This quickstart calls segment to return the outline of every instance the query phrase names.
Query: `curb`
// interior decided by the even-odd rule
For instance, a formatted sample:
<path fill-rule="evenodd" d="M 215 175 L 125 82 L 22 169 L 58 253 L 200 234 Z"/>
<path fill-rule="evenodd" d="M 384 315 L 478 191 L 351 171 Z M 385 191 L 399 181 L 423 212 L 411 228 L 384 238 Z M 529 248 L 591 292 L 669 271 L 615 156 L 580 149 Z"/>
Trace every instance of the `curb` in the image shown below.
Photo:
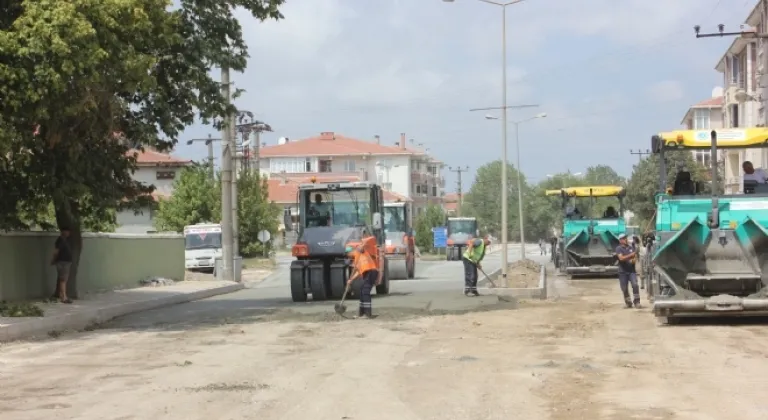
<path fill-rule="evenodd" d="M 91 325 L 100 324 L 121 316 L 203 299 L 215 296 L 239 291 L 245 287 L 242 283 L 237 283 L 193 292 L 176 294 L 143 301 L 131 302 L 100 308 L 86 309 L 81 312 L 47 318 L 46 317 L 36 318 L 0 327 L 0 342 L 6 342 L 34 337 L 48 334 L 52 332 L 58 332 L 70 330 L 80 331 Z"/>
<path fill-rule="evenodd" d="M 534 288 L 508 288 L 500 287 L 494 288 L 486 287 L 489 283 L 487 279 L 484 279 L 478 282 L 478 287 L 483 281 L 484 290 L 489 293 L 501 296 L 509 296 L 519 298 L 524 298 L 546 300 L 548 283 L 546 265 L 542 264 L 541 266 L 538 287 Z M 500 267 L 487 275 L 492 278 L 500 275 L 502 271 Z"/>

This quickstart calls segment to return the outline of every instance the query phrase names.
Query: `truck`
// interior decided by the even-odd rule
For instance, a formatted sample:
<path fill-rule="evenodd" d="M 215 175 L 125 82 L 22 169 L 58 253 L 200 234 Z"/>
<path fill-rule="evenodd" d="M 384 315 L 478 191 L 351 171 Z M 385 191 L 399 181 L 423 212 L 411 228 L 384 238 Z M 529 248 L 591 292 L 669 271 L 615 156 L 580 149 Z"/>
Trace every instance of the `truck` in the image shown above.
<path fill-rule="evenodd" d="M 472 240 L 480 236 L 477 219 L 474 217 L 448 217 L 446 220 L 446 234 L 447 238 L 446 261 L 454 261 L 461 260 L 464 250 Z"/>
<path fill-rule="evenodd" d="M 558 239 L 555 249 L 554 262 L 559 271 L 573 279 L 582 276 L 618 276 L 618 268 L 614 251 L 619 243 L 619 236 L 626 233 L 626 223 L 623 217 L 623 202 L 626 192 L 622 186 L 602 185 L 604 186 L 590 186 L 568 187 L 557 190 L 546 190 L 545 195 L 560 197 L 564 214 L 562 235 Z M 605 209 L 595 207 L 599 198 L 602 205 L 606 205 Z M 615 204 L 607 202 L 603 199 L 615 198 Z"/>
<path fill-rule="evenodd" d="M 215 223 L 200 223 L 198 224 L 185 226 L 183 232 L 185 240 L 185 268 L 189 271 L 214 272 L 216 258 L 222 258 L 222 229 L 221 224 Z"/>
<path fill-rule="evenodd" d="M 390 279 L 414 279 L 416 263 L 415 254 L 415 243 L 411 215 L 411 207 L 409 203 L 398 201 L 399 202 L 385 203 L 384 208 L 385 250 L 389 267 L 389 273 Z"/>
<path fill-rule="evenodd" d="M 766 257 L 768 253 L 768 184 L 743 179 L 743 194 L 722 194 L 718 174 L 718 164 L 711 165 L 709 180 L 695 182 L 691 173 L 684 168 L 676 168 L 673 182 L 669 182 L 666 155 L 669 151 L 709 150 L 712 162 L 718 162 L 718 149 L 768 149 L 768 128 L 749 128 L 744 129 L 682 130 L 663 132 L 651 137 L 651 152 L 659 156 L 659 186 L 655 197 L 656 209 L 655 238 L 650 242 L 651 279 L 649 283 L 653 304 L 653 314 L 663 323 L 674 324 L 684 317 L 708 316 L 713 314 L 737 316 L 764 315 L 768 310 L 768 282 L 766 278 Z"/>
<path fill-rule="evenodd" d="M 346 246 L 359 246 L 365 234 L 375 236 L 377 248 L 382 249 L 385 245 L 382 213 L 384 209 L 383 191 L 379 185 L 367 181 L 357 182 L 342 181 L 318 183 L 313 179 L 311 183 L 298 185 L 297 204 L 299 211 L 299 220 L 297 230 L 297 242 L 292 248 L 293 261 L 290 266 L 290 285 L 292 300 L 296 302 L 305 302 L 311 294 L 312 301 L 321 301 L 329 299 L 340 299 L 345 292 L 347 280 L 351 274 L 354 263 L 345 252 Z M 384 272 L 381 284 L 375 287 L 377 295 L 389 295 L 390 283 L 386 256 L 382 262 Z M 351 286 L 352 294 L 358 295 L 363 282 L 358 278 Z M 286 229 L 293 229 L 291 221 L 286 218 L 285 223 Z"/>

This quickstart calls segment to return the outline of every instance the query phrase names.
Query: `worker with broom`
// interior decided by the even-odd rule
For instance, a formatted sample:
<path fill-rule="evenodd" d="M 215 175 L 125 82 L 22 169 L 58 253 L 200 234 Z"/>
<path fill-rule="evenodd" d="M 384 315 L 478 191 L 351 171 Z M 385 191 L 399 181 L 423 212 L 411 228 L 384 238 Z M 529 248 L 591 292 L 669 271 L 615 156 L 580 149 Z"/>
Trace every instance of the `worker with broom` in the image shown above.
<path fill-rule="evenodd" d="M 463 255 L 463 259 L 465 283 L 465 287 L 464 292 L 465 296 L 480 296 L 477 290 L 478 276 L 478 269 L 482 269 L 481 264 L 486 252 L 486 247 L 490 244 L 490 240 L 487 237 L 484 239 L 477 238 L 472 240 Z"/>
<path fill-rule="evenodd" d="M 362 278 L 362 285 L 360 291 L 360 298 L 358 317 L 373 318 L 371 292 L 374 286 L 381 284 L 383 272 L 381 265 L 384 260 L 381 249 L 377 246 L 375 236 L 367 235 L 363 238 L 361 246 L 356 247 L 348 246 L 346 249 L 347 254 L 353 259 L 353 271 L 347 282 L 348 288 L 358 277 Z"/>

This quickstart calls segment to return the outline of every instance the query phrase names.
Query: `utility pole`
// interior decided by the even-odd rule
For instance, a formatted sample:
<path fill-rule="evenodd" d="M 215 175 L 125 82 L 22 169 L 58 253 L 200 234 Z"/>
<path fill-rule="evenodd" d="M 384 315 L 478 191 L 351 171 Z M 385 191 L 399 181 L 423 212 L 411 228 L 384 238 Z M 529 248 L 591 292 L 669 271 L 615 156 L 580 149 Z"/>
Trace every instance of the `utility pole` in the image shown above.
<path fill-rule="evenodd" d="M 233 238 L 232 236 L 233 259 L 236 259 L 239 257 L 239 213 L 238 180 L 240 173 L 238 166 L 237 147 L 236 124 L 236 113 L 229 114 L 229 123 L 228 127 L 230 136 L 229 140 L 232 148 L 234 159 L 234 164 L 232 182 L 232 226 Z M 235 270 L 233 276 L 236 282 L 240 280 L 236 275 Z M 233 261 L 233 268 L 234 264 L 234 260 Z"/>
<path fill-rule="evenodd" d="M 187 145 L 191 145 L 195 142 L 205 142 L 208 150 L 208 158 L 207 158 L 209 166 L 211 179 L 215 179 L 214 157 L 213 142 L 215 141 L 219 141 L 223 140 L 219 138 L 214 139 L 209 133 L 208 138 L 191 139 L 186 142 Z"/>
<path fill-rule="evenodd" d="M 232 194 L 233 190 L 232 185 L 232 161 L 234 149 L 232 143 L 231 132 L 229 128 L 231 118 L 227 115 L 223 118 L 222 125 L 222 140 L 223 144 L 221 185 L 222 197 L 221 226 L 222 224 L 222 248 L 223 272 L 221 278 L 227 281 L 234 281 L 234 276 L 233 229 L 232 210 L 233 199 Z M 221 72 L 221 92 L 226 101 L 226 105 L 230 103 L 230 70 L 226 67 L 222 67 Z"/>
<path fill-rule="evenodd" d="M 639 159 L 639 162 L 642 162 L 643 157 L 646 156 L 650 155 L 651 153 L 649 149 L 646 149 L 646 151 L 639 150 L 635 151 L 632 149 L 630 149 L 630 154 L 633 155 L 637 155 Z"/>
<path fill-rule="evenodd" d="M 457 183 L 457 193 L 458 199 L 457 212 L 457 216 L 461 217 L 461 208 L 463 204 L 462 174 L 464 172 L 469 172 L 469 167 L 467 166 L 463 168 L 459 167 L 454 169 L 453 167 L 449 167 L 449 171 L 457 173 L 458 178 Z"/>

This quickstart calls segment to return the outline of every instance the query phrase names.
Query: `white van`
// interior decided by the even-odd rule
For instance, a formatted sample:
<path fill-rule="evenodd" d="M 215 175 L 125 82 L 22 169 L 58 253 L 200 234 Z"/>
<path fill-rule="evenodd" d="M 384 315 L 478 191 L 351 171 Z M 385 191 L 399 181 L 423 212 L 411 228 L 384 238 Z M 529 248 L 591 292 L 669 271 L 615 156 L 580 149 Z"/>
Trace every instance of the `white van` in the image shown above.
<path fill-rule="evenodd" d="M 185 226 L 184 230 L 185 244 L 185 269 L 192 271 L 200 271 L 213 272 L 216 258 L 222 258 L 222 229 L 220 224 L 201 223 L 195 225 Z"/>

